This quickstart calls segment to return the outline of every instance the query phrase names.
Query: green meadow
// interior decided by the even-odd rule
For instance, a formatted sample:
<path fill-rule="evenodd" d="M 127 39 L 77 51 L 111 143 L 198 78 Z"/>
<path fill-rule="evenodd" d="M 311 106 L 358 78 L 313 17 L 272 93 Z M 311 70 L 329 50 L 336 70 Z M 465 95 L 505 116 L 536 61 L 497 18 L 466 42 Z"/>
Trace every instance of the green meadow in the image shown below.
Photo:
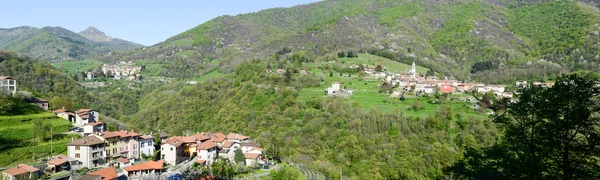
<path fill-rule="evenodd" d="M 70 142 L 72 136 L 75 138 L 79 138 L 77 135 L 70 135 L 64 134 L 73 127 L 72 126 L 69 121 L 57 117 L 52 113 L 42 112 L 44 113 L 14 116 L 0 116 L 0 167 L 11 167 L 17 164 L 25 163 L 26 164 L 34 164 L 39 162 L 38 159 L 50 157 L 52 151 L 52 154 L 67 154 L 67 149 L 66 144 Z M 44 122 L 52 127 L 53 136 L 52 141 L 48 140 L 45 141 L 41 138 L 35 138 L 35 149 L 32 145 L 32 139 L 33 135 L 32 130 L 34 120 L 39 120 Z M 35 156 L 33 159 L 32 157 L 35 151 Z"/>
<path fill-rule="evenodd" d="M 72 74 L 78 72 L 84 72 L 98 68 L 102 63 L 102 62 L 92 59 L 87 59 L 87 60 L 67 61 L 65 61 L 57 63 L 52 64 L 55 68 L 59 70 L 68 74 Z"/>

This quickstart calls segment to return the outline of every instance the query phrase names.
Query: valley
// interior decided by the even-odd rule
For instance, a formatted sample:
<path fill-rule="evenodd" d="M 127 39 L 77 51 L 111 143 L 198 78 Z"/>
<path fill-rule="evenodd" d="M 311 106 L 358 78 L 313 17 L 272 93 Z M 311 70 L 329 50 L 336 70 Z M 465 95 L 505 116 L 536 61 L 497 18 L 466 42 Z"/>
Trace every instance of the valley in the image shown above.
<path fill-rule="evenodd" d="M 39 159 L 68 154 L 72 143 L 100 140 L 101 151 L 93 144 L 88 147 L 101 153 L 85 170 L 68 170 L 80 176 L 105 168 L 114 169 L 119 176 L 132 177 L 197 179 L 208 175 L 224 179 L 252 177 L 259 179 L 558 179 L 593 179 L 600 176 L 597 151 L 598 102 L 600 75 L 600 15 L 597 2 L 582 0 L 575 1 L 487 0 L 463 1 L 435 0 L 327 0 L 286 8 L 274 8 L 245 14 L 220 16 L 151 46 L 144 46 L 109 36 L 92 26 L 78 34 L 60 27 L 20 27 L 0 30 L 0 75 L 16 79 L 18 90 L 0 98 L 0 168 L 13 168 L 18 164 L 27 164 L 39 168 L 48 166 Z M 62 109 L 89 109 L 101 114 L 102 130 L 74 135 L 66 133 L 75 126 L 54 111 Z M 154 174 L 125 167 L 125 159 L 134 167 L 161 165 Z M 41 110 L 28 104 L 33 97 L 48 101 L 48 110 Z M 154 149 L 143 156 L 134 153 L 133 147 Z M 31 138 L 36 139 L 35 158 L 31 146 Z M 39 128 L 44 135 L 32 138 Z M 242 150 L 241 156 L 234 147 L 236 142 Z M 111 157 L 119 153 L 124 160 Z M 89 120 L 94 128 L 100 123 Z M 43 127 L 33 125 L 42 120 Z M 54 133 L 45 132 L 51 126 Z M 161 139 L 160 132 L 169 136 Z"/>

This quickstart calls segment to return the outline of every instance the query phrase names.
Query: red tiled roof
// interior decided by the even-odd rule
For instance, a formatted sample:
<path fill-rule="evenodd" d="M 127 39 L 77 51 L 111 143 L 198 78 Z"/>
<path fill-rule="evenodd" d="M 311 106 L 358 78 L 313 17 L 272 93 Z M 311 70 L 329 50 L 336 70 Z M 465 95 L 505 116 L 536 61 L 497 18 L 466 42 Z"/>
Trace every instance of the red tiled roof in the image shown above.
<path fill-rule="evenodd" d="M 99 144 L 105 143 L 101 139 L 93 135 L 89 136 L 87 136 L 83 138 L 73 141 L 68 144 L 68 146 L 87 146 Z"/>
<path fill-rule="evenodd" d="M 118 161 L 125 164 L 131 162 L 127 159 L 123 158 L 119 158 Z"/>
<path fill-rule="evenodd" d="M 205 160 L 198 160 L 197 162 L 201 164 L 203 164 L 207 161 Z"/>
<path fill-rule="evenodd" d="M 63 159 L 57 158 L 55 159 L 53 159 L 47 162 L 49 165 L 60 165 L 66 163 L 67 161 Z"/>
<path fill-rule="evenodd" d="M 195 138 L 193 137 L 182 137 L 183 142 L 186 143 L 194 143 L 195 142 Z"/>
<path fill-rule="evenodd" d="M 163 169 L 164 161 L 162 160 L 158 161 L 150 161 L 143 163 L 134 165 L 124 168 L 124 170 L 132 172 L 130 171 L 152 170 L 156 170 Z"/>
<path fill-rule="evenodd" d="M 183 138 L 180 136 L 175 136 L 173 137 L 167 138 L 165 143 L 163 144 L 169 144 L 173 146 L 178 147 L 182 144 L 184 143 Z"/>
<path fill-rule="evenodd" d="M 260 155 L 261 154 L 253 153 L 244 153 L 244 157 L 247 159 L 257 159 Z"/>
<path fill-rule="evenodd" d="M 209 141 L 206 141 L 197 146 L 197 149 L 202 150 L 207 150 L 212 148 L 217 147 L 217 144 L 213 142 Z"/>
<path fill-rule="evenodd" d="M 202 141 L 210 139 L 210 138 L 200 133 L 192 135 L 196 140 L 201 141 Z"/>
<path fill-rule="evenodd" d="M 247 139 L 250 137 L 239 134 L 235 133 L 230 133 L 227 135 L 227 139 L 230 140 L 240 140 Z"/>
<path fill-rule="evenodd" d="M 226 136 L 224 134 L 220 133 L 217 133 L 213 134 L 210 140 L 210 141 L 215 142 L 223 142 L 226 138 Z"/>
<path fill-rule="evenodd" d="M 103 133 L 102 137 L 105 138 L 120 137 L 130 137 L 141 136 L 133 131 L 129 131 L 119 130 L 121 131 L 112 132 L 108 131 Z"/>
<path fill-rule="evenodd" d="M 21 168 L 26 170 L 30 172 L 34 172 L 39 171 L 39 169 L 25 164 L 19 164 L 18 163 L 17 168 Z"/>
<path fill-rule="evenodd" d="M 229 148 L 236 142 L 231 141 L 227 141 L 223 143 L 222 146 L 222 147 Z"/>
<path fill-rule="evenodd" d="M 25 169 L 21 168 L 13 168 L 9 169 L 2 171 L 10 175 L 11 176 L 15 176 L 27 173 L 29 173 L 29 171 Z"/>
<path fill-rule="evenodd" d="M 109 167 L 100 170 L 88 173 L 88 174 L 93 175 L 98 175 L 102 176 L 102 179 L 105 180 L 110 180 L 117 179 L 119 177 L 116 171 L 113 167 Z"/>
<path fill-rule="evenodd" d="M 148 135 L 143 135 L 142 134 L 141 139 L 152 139 L 155 137 Z"/>

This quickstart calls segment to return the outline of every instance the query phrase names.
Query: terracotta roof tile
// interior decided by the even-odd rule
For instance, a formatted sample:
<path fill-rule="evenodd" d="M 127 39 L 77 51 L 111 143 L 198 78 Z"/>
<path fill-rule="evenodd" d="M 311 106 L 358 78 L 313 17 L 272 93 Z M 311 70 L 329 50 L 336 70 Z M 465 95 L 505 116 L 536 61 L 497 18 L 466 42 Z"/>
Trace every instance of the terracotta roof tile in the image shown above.
<path fill-rule="evenodd" d="M 152 139 L 155 137 L 148 135 L 143 135 L 142 134 L 141 139 Z"/>
<path fill-rule="evenodd" d="M 225 141 L 222 145 L 222 147 L 227 148 L 229 148 L 235 143 L 237 142 L 229 141 Z"/>
<path fill-rule="evenodd" d="M 53 159 L 47 162 L 49 165 L 60 165 L 66 163 L 67 161 L 63 159 L 57 158 L 55 159 Z"/>
<path fill-rule="evenodd" d="M 260 155 L 261 154 L 253 153 L 244 153 L 244 157 L 247 159 L 257 159 Z"/>
<path fill-rule="evenodd" d="M 183 142 L 186 143 L 194 143 L 195 142 L 195 138 L 193 137 L 182 137 Z"/>
<path fill-rule="evenodd" d="M 121 164 L 122 163 L 126 164 L 130 162 L 128 159 L 123 158 L 119 158 L 118 160 Z"/>
<path fill-rule="evenodd" d="M 10 79 L 14 80 L 18 80 L 16 78 L 9 76 L 0 76 L 0 80 Z"/>
<path fill-rule="evenodd" d="M 109 167 L 100 170 L 88 173 L 88 174 L 93 175 L 98 175 L 102 176 L 102 179 L 105 180 L 110 180 L 117 179 L 119 177 L 116 171 L 113 167 Z"/>
<path fill-rule="evenodd" d="M 130 172 L 132 171 L 151 170 L 156 170 L 163 169 L 164 161 L 162 160 L 158 161 L 149 161 L 144 163 L 133 165 L 125 168 L 123 169 Z"/>
<path fill-rule="evenodd" d="M 229 133 L 226 138 L 229 140 L 242 140 L 250 138 L 248 136 L 240 135 L 242 134 L 233 133 Z"/>
<path fill-rule="evenodd" d="M 202 150 L 206 150 L 217 147 L 217 144 L 213 142 L 209 141 L 206 141 L 204 142 L 199 145 L 198 145 L 197 149 Z"/>
<path fill-rule="evenodd" d="M 21 164 L 17 165 L 17 168 L 21 168 L 26 170 L 30 172 L 34 172 L 39 171 L 39 169 L 25 164 Z"/>
<path fill-rule="evenodd" d="M 25 169 L 21 168 L 12 168 L 10 169 L 9 169 L 2 171 L 12 176 L 15 176 L 27 173 L 29 173 L 29 171 Z"/>
<path fill-rule="evenodd" d="M 192 135 L 197 141 L 202 141 L 210 139 L 210 138 L 200 133 Z"/>
<path fill-rule="evenodd" d="M 103 144 L 104 143 L 102 139 L 99 138 L 94 135 L 90 135 L 80 139 L 73 141 L 68 144 L 68 146 L 87 146 L 99 144 Z"/>

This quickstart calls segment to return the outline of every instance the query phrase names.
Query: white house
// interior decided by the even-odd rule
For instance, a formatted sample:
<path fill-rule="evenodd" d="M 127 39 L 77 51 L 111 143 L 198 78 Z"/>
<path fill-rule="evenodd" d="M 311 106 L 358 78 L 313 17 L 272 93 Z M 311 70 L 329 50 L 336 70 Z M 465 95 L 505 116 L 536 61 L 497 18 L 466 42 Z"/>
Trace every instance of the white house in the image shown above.
<path fill-rule="evenodd" d="M 257 144 L 253 142 L 244 142 L 240 143 L 241 148 L 243 153 L 246 153 L 255 148 L 259 148 L 261 147 Z"/>
<path fill-rule="evenodd" d="M 90 168 L 94 168 L 100 166 L 104 164 L 104 142 L 101 138 L 96 135 L 92 134 L 83 138 L 73 141 L 68 144 L 68 156 L 77 160 L 81 163 L 82 166 Z"/>
<path fill-rule="evenodd" d="M 154 137 L 153 137 L 149 135 L 144 135 L 140 137 L 139 140 L 140 146 L 139 144 L 140 150 L 140 155 L 143 154 L 144 154 L 147 156 L 153 156 L 154 154 L 155 149 L 154 144 Z"/>
<path fill-rule="evenodd" d="M 99 114 L 98 112 L 91 109 L 81 109 L 75 112 L 75 122 L 74 126 L 79 127 L 83 127 L 85 124 L 97 122 L 101 119 L 99 119 Z"/>
<path fill-rule="evenodd" d="M 249 138 L 250 137 L 246 136 L 240 134 L 234 133 L 229 133 L 226 138 L 227 141 L 241 142 L 244 142 L 249 140 Z"/>
<path fill-rule="evenodd" d="M 333 82 L 331 87 L 329 87 L 326 89 L 327 95 L 334 95 L 340 92 L 341 88 L 341 83 L 339 82 Z"/>
<path fill-rule="evenodd" d="M 102 122 L 94 122 L 92 123 L 91 123 L 83 125 L 83 129 L 84 135 L 95 134 L 93 133 L 100 132 L 104 132 L 106 129 L 106 127 L 104 123 Z"/>
<path fill-rule="evenodd" d="M 17 79 L 9 76 L 0 76 L 0 90 L 11 93 L 12 94 L 16 93 L 17 87 Z"/>
<path fill-rule="evenodd" d="M 199 161 L 200 160 L 204 160 L 206 163 L 206 165 L 208 165 L 212 164 L 217 157 L 218 155 L 217 144 L 213 142 L 209 141 L 205 141 L 197 146 L 197 152 Z"/>
<path fill-rule="evenodd" d="M 163 161 L 168 164 L 175 165 L 181 162 L 185 158 L 183 155 L 184 149 L 183 145 L 184 143 L 182 137 L 178 136 L 173 137 L 169 138 L 161 145 L 161 160 L 165 160 Z"/>
<path fill-rule="evenodd" d="M 254 167 L 260 164 L 262 164 L 262 156 L 261 154 L 249 153 L 244 153 L 245 160 L 246 166 L 250 167 Z"/>

